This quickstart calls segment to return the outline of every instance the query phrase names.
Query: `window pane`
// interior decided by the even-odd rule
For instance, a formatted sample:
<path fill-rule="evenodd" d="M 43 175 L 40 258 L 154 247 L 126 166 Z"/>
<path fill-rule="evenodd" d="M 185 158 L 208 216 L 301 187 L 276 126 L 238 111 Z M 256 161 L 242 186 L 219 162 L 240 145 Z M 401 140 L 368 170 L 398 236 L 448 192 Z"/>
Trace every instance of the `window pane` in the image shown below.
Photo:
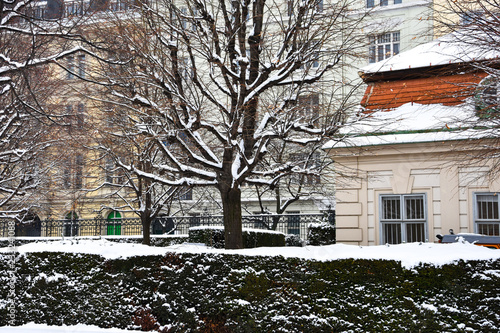
<path fill-rule="evenodd" d="M 378 48 L 378 61 L 383 60 L 384 58 L 384 47 L 383 45 L 379 45 Z"/>
<path fill-rule="evenodd" d="M 404 198 L 405 202 L 405 207 L 406 215 L 405 219 L 412 220 L 421 220 L 425 219 L 424 206 L 423 197 L 421 196 L 415 197 L 417 196 L 408 196 Z"/>
<path fill-rule="evenodd" d="M 367 0 L 367 8 L 373 8 L 374 6 L 374 0 Z"/>
<path fill-rule="evenodd" d="M 383 224 L 384 238 L 383 243 L 390 244 L 399 244 L 402 242 L 401 235 L 401 224 L 393 224 L 385 223 L 387 224 Z"/>
<path fill-rule="evenodd" d="M 401 4 L 402 2 L 402 0 L 394 0 L 394 4 Z"/>
<path fill-rule="evenodd" d="M 369 49 L 369 62 L 371 63 L 375 63 L 376 61 L 376 50 L 375 46 L 370 46 Z"/>
<path fill-rule="evenodd" d="M 479 234 L 491 236 L 500 236 L 500 223 L 479 223 L 478 226 L 478 230 L 477 230 Z"/>
<path fill-rule="evenodd" d="M 393 55 L 396 55 L 400 53 L 399 47 L 399 43 L 395 43 L 394 45 L 393 43 Z"/>
<path fill-rule="evenodd" d="M 389 45 L 388 43 L 386 46 L 385 44 L 385 58 L 388 58 L 392 56 L 391 47 L 390 43 Z"/>
<path fill-rule="evenodd" d="M 477 218 L 484 220 L 491 220 L 499 218 L 498 209 L 498 197 L 494 195 L 477 195 L 476 199 L 477 201 Z"/>
<path fill-rule="evenodd" d="M 425 227 L 424 223 L 406 223 L 406 242 L 425 242 Z"/>
<path fill-rule="evenodd" d="M 382 200 L 382 219 L 385 220 L 399 220 L 401 219 L 401 215 L 400 198 L 398 197 L 384 197 Z"/>
<path fill-rule="evenodd" d="M 388 4 L 388 0 L 380 0 L 380 6 L 387 6 Z"/>
<path fill-rule="evenodd" d="M 396 42 L 400 41 L 400 32 L 395 32 L 391 35 L 393 35 L 393 40 L 391 41 Z"/>

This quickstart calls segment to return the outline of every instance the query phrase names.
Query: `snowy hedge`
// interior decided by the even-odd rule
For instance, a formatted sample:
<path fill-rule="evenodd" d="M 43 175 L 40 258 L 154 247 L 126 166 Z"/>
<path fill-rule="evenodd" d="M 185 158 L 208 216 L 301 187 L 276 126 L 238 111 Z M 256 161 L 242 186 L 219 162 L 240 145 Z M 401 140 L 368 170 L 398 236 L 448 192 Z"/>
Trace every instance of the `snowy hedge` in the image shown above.
<path fill-rule="evenodd" d="M 285 246 L 285 235 L 280 232 L 258 229 L 243 229 L 243 242 L 245 248 Z M 196 243 L 201 243 L 216 248 L 224 248 L 224 227 L 208 226 L 200 226 L 198 227 L 191 227 L 189 230 L 189 242 Z"/>
<path fill-rule="evenodd" d="M 187 235 L 151 235 L 151 246 L 164 247 L 184 243 L 188 241 Z M 142 243 L 142 236 L 78 236 L 76 237 L 68 237 L 64 239 L 75 240 L 73 241 L 92 239 L 100 239 L 102 238 L 111 241 L 121 243 L 135 243 L 139 244 Z M 15 246 L 22 246 L 20 245 L 36 242 L 40 242 L 42 243 L 62 239 L 58 237 L 15 237 L 14 242 Z M 9 247 L 10 243 L 8 238 L 0 238 L 0 248 L 5 247 Z"/>
<path fill-rule="evenodd" d="M 110 260 L 94 255 L 44 252 L 19 256 L 15 300 L 17 324 L 31 322 L 55 325 L 80 323 L 100 326 L 176 332 L 396 332 L 403 330 L 410 332 L 498 332 L 500 328 L 500 303 L 497 298 L 500 285 L 500 260 L 460 262 L 439 267 L 423 265 L 408 269 L 393 261 L 347 259 L 323 262 L 277 257 L 257 257 L 215 254 L 177 254 L 169 253 L 164 256 L 144 256 Z M 7 311 L 8 275 L 4 273 L 0 277 L 0 325 L 6 325 Z M 7 272 L 7 263 L 5 257 L 0 256 L 0 271 Z"/>
<path fill-rule="evenodd" d="M 311 223 L 308 227 L 308 244 L 316 246 L 323 245 L 328 245 L 336 243 L 336 228 L 334 225 L 327 223 Z"/>

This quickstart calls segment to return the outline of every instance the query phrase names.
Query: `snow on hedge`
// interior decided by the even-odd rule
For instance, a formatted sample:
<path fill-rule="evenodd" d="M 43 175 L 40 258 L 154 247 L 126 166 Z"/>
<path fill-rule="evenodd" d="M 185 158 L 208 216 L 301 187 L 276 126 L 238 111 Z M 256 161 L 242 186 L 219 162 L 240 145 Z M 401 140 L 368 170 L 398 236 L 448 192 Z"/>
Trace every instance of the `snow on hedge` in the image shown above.
<path fill-rule="evenodd" d="M 19 253 L 40 252 L 62 252 L 95 254 L 100 255 L 108 259 L 125 258 L 134 256 L 163 255 L 169 252 L 182 253 L 209 253 L 232 254 L 255 256 L 282 256 L 286 258 L 296 258 L 326 261 L 351 258 L 356 259 L 377 259 L 401 261 L 402 266 L 409 268 L 416 266 L 420 263 L 426 263 L 439 266 L 459 260 L 481 260 L 500 259 L 500 250 L 493 250 L 464 242 L 449 244 L 427 243 L 414 243 L 394 245 L 368 246 L 362 246 L 339 244 L 324 246 L 286 247 L 264 247 L 251 249 L 235 250 L 214 249 L 200 244 L 191 244 L 187 243 L 165 247 L 151 247 L 140 244 L 120 243 L 113 242 L 102 239 L 95 240 L 83 239 L 64 239 L 66 240 L 47 241 L 22 245 L 16 248 Z M 6 248 L 0 248 L 0 253 L 8 253 L 12 249 Z"/>
<path fill-rule="evenodd" d="M 132 331 L 114 328 L 101 328 L 96 326 L 79 324 L 78 325 L 70 326 L 62 325 L 64 326 L 51 326 L 43 324 L 28 323 L 24 325 L 14 327 L 10 326 L 0 327 L 0 333 L 5 333 L 9 332 L 16 333 L 27 333 L 36 332 L 40 333 L 44 332 L 51 333 L 64 332 L 93 333 L 128 333 Z"/>

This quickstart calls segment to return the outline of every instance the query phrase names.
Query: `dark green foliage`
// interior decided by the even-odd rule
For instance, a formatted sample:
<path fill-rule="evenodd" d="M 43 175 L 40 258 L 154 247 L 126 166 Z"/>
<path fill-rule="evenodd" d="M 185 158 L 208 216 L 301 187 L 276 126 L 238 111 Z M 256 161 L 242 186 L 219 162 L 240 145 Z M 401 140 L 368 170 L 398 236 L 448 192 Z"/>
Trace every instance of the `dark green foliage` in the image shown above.
<path fill-rule="evenodd" d="M 281 233 L 265 231 L 255 230 L 256 229 L 248 230 L 243 229 L 243 242 L 245 248 L 266 247 L 278 247 L 285 246 L 285 235 Z M 207 227 L 205 228 L 201 227 L 189 228 L 189 242 L 194 243 L 199 243 L 216 248 L 224 248 L 224 229 L 221 227 Z"/>
<path fill-rule="evenodd" d="M 169 237 L 151 235 L 151 246 L 163 247 L 185 243 L 187 240 L 187 236 L 167 236 Z M 43 243 L 50 242 L 56 240 L 60 240 L 60 238 L 44 238 L 40 239 L 40 237 L 25 237 L 21 238 L 14 238 L 14 246 L 20 246 L 24 244 L 32 243 L 36 242 Z M 132 237 L 122 236 L 118 237 L 114 236 L 112 237 L 108 237 L 104 236 L 102 238 L 112 242 L 125 243 L 133 243 L 142 244 L 142 237 Z M 69 237 L 64 239 L 67 239 L 77 241 L 87 239 L 96 239 L 96 237 L 88 237 L 82 236 L 80 237 Z M 5 239 L 0 239 L 0 247 L 9 247 L 10 245 L 8 239 L 4 238 Z"/>
<path fill-rule="evenodd" d="M 308 228 L 308 244 L 315 246 L 336 244 L 336 229 L 335 225 L 330 224 L 326 223 L 316 223 L 314 224 L 310 224 Z"/>
<path fill-rule="evenodd" d="M 301 247 L 305 244 L 304 243 L 300 237 L 299 235 L 293 234 L 287 234 L 285 238 L 285 245 L 291 247 Z"/>
<path fill-rule="evenodd" d="M 95 255 L 50 253 L 34 253 L 21 256 L 17 265 L 16 304 L 18 323 L 35 322 L 56 325 L 81 323 L 109 327 L 155 329 L 165 332 L 432 332 L 465 332 L 466 328 L 480 332 L 497 332 L 500 326 L 500 303 L 498 297 L 500 286 L 500 261 L 461 261 L 440 267 L 423 265 L 407 270 L 394 261 L 348 259 L 324 262 L 278 257 L 253 257 L 237 255 L 170 253 L 164 256 L 144 256 L 125 259 L 107 260 Z M 8 291 L 5 281 L 7 275 L 0 275 L 0 299 L 4 299 Z M 0 303 L 0 325 L 6 325 L 6 306 Z M 7 272 L 6 260 L 0 255 L 0 270 Z"/>
<path fill-rule="evenodd" d="M 193 243 L 197 243 L 204 244 L 216 248 L 224 248 L 224 229 L 221 227 L 209 227 L 203 228 L 199 227 L 189 228 L 189 242 Z"/>

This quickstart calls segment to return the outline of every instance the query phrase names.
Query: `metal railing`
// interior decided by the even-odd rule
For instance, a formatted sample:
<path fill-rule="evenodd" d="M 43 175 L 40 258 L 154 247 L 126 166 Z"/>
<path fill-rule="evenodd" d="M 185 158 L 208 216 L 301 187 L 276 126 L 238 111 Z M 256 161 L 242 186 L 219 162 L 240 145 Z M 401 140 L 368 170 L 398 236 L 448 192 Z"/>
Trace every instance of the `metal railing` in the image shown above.
<path fill-rule="evenodd" d="M 16 222 L 16 237 L 59 237 L 117 235 L 130 236 L 142 234 L 142 224 L 139 218 L 125 218 L 108 220 L 101 217 L 97 217 L 93 219 L 56 220 L 52 219 L 31 221 L 26 223 Z M 298 235 L 303 240 L 307 240 L 308 226 L 311 223 L 329 222 L 331 224 L 335 224 L 335 216 L 333 212 L 322 214 L 293 214 L 271 215 L 247 215 L 242 217 L 243 228 L 256 229 L 274 230 L 288 234 Z M 190 227 L 205 226 L 223 226 L 223 216 L 201 215 L 199 216 L 166 216 L 158 218 L 151 225 L 151 234 L 156 235 L 166 234 L 175 235 L 187 235 Z M 3 218 L 0 222 L 0 237 L 8 237 L 8 221 Z"/>

